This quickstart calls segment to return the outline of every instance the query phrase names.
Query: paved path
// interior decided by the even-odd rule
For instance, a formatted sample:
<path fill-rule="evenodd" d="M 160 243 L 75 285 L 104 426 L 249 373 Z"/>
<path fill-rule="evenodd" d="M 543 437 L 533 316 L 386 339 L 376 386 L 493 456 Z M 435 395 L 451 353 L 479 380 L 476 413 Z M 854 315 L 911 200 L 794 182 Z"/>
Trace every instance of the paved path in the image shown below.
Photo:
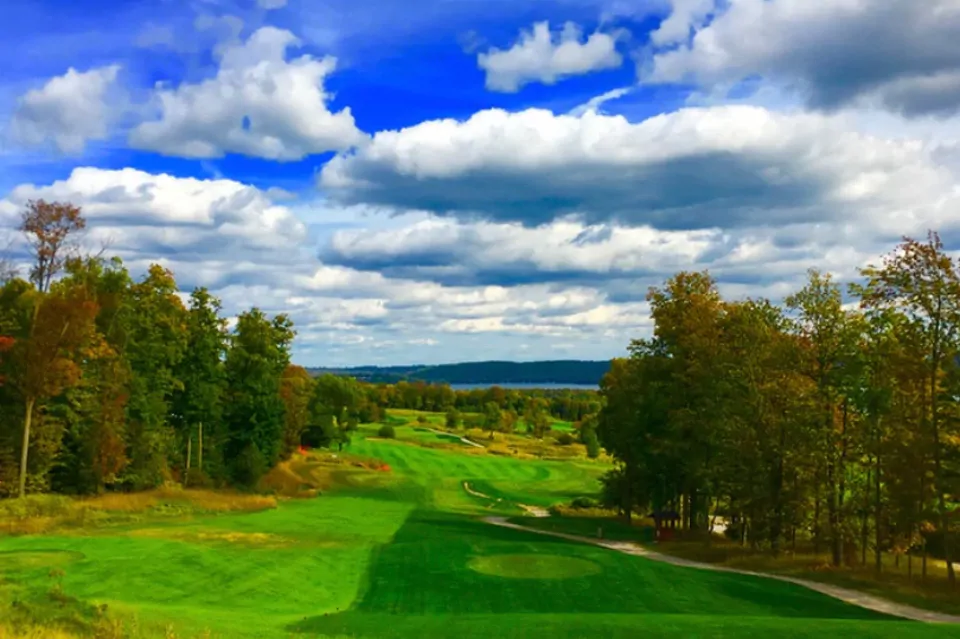
<path fill-rule="evenodd" d="M 733 573 L 766 578 L 795 584 L 857 606 L 890 615 L 912 620 L 931 623 L 947 623 L 960 624 L 960 616 L 934 612 L 896 603 L 854 590 L 808 580 L 772 574 L 735 569 L 684 559 L 648 550 L 636 544 L 630 542 L 608 541 L 550 531 L 532 529 L 518 524 L 511 523 L 504 517 L 489 516 L 484 518 L 486 522 L 499 526 L 591 544 L 632 555 L 684 567 Z"/>
<path fill-rule="evenodd" d="M 459 437 L 460 441 L 467 445 L 479 448 L 486 448 L 481 444 L 480 444 L 461 436 L 457 436 L 456 434 L 435 429 L 431 428 L 423 428 L 436 434 L 446 435 L 454 437 Z"/>
<path fill-rule="evenodd" d="M 549 511 L 541 507 L 516 503 L 515 505 L 524 510 L 530 516 L 541 518 L 550 516 Z M 503 498 L 493 498 L 493 497 L 477 491 L 471 488 L 468 482 L 464 481 L 463 483 L 463 487 L 466 492 L 474 496 L 492 500 L 496 503 L 500 503 Z"/>

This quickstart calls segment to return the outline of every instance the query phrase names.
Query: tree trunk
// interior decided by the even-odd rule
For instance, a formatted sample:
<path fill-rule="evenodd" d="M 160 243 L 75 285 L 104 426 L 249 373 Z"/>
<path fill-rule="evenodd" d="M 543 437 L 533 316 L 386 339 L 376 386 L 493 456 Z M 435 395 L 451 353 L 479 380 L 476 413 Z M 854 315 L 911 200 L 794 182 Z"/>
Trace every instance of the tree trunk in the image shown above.
<path fill-rule="evenodd" d="M 35 404 L 35 398 L 28 398 L 25 403 L 25 412 L 20 465 L 19 486 L 18 495 L 21 499 L 25 496 L 30 437 L 32 421 L 33 411 Z"/>
<path fill-rule="evenodd" d="M 198 471 L 202 473 L 203 455 L 203 423 L 200 421 L 199 426 L 198 456 Z"/>
<path fill-rule="evenodd" d="M 935 338 L 932 351 L 930 377 L 930 405 L 934 460 L 934 480 L 937 492 L 938 505 L 940 512 L 940 526 L 943 536 L 943 550 L 947 568 L 948 580 L 951 587 L 955 587 L 956 577 L 953 565 L 950 544 L 950 518 L 947 510 L 943 478 L 939 426 L 937 383 L 937 376 L 943 357 L 941 350 L 941 327 L 942 297 L 938 297 L 934 330 Z"/>
<path fill-rule="evenodd" d="M 817 473 L 817 477 L 815 480 L 815 495 L 813 531 L 813 536 L 814 554 L 819 556 L 820 550 L 820 542 L 821 532 L 820 528 L 821 508 L 821 501 L 819 477 L 819 473 Z"/>
<path fill-rule="evenodd" d="M 875 541 L 875 570 L 879 575 L 882 571 L 881 538 L 881 523 L 882 511 L 881 488 L 881 457 L 879 451 L 880 428 L 881 418 L 878 418 L 877 424 L 878 442 L 877 453 L 875 457 L 876 462 L 874 476 L 874 486 L 875 490 L 874 505 Z"/>
<path fill-rule="evenodd" d="M 770 531 L 770 539 L 772 552 L 775 557 L 779 555 L 783 524 L 783 517 L 784 513 L 782 493 L 783 493 L 784 471 L 785 429 L 781 419 L 779 433 L 779 444 L 777 466 L 774 482 L 774 519 Z"/>
<path fill-rule="evenodd" d="M 842 555 L 841 540 L 838 527 L 837 510 L 837 491 L 835 479 L 835 470 L 833 460 L 827 462 L 827 506 L 831 548 L 832 562 L 833 566 L 840 566 L 842 561 Z"/>
<path fill-rule="evenodd" d="M 192 449 L 192 434 L 188 432 L 187 444 L 186 459 L 186 466 L 183 484 L 185 488 L 188 484 L 191 465 Z"/>

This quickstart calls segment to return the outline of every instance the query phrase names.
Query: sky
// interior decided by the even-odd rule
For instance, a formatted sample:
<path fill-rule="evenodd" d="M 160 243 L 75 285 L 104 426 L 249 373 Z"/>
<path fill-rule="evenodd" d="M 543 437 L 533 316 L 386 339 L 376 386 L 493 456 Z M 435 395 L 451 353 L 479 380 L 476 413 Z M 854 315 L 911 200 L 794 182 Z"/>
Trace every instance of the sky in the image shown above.
<path fill-rule="evenodd" d="M 5 0 L 0 40 L 0 251 L 22 265 L 26 247 L 16 228 L 25 203 L 36 198 L 80 204 L 88 220 L 84 249 L 120 256 L 136 277 L 154 262 L 173 270 L 182 292 L 204 285 L 220 298 L 231 316 L 253 306 L 291 316 L 298 330 L 293 360 L 307 366 L 426 364 L 476 360 L 603 359 L 623 355 L 630 340 L 651 334 L 647 291 L 681 270 L 708 270 L 727 298 L 766 297 L 777 302 L 802 286 L 808 268 L 818 267 L 846 283 L 893 248 L 901 238 L 938 230 L 951 252 L 960 245 L 960 0 L 164 0 L 88 1 Z"/>

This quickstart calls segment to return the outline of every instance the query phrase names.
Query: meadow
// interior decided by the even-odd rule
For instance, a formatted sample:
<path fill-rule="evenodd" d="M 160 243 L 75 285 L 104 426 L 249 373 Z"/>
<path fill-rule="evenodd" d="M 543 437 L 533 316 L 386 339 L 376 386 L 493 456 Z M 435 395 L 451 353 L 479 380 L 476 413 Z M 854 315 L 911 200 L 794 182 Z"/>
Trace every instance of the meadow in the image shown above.
<path fill-rule="evenodd" d="M 377 426 L 363 426 L 343 453 L 320 452 L 299 456 L 270 476 L 281 493 L 278 498 L 232 496 L 232 508 L 220 508 L 201 492 L 162 492 L 144 497 L 124 512 L 120 497 L 113 503 L 90 503 L 83 518 L 64 515 L 32 533 L 0 536 L 0 607 L 9 628 L 17 621 L 40 620 L 81 636 L 109 618 L 115 633 L 91 636 L 268 638 L 307 637 L 634 637 L 640 634 L 655 637 L 808 637 L 842 634 L 849 637 L 955 637 L 955 629 L 898 620 L 848 605 L 794 585 L 759 578 L 687 569 L 528 532 L 501 528 L 482 522 L 481 515 L 499 514 L 549 530 L 554 520 L 526 518 L 518 504 L 549 506 L 596 493 L 607 463 L 564 452 L 568 459 L 535 458 L 519 449 L 495 454 L 428 431 L 415 422 L 396 426 L 396 439 L 377 438 Z M 629 539 L 631 529 L 612 527 L 609 535 Z M 0 637 L 18 636 L 0 629 Z"/>

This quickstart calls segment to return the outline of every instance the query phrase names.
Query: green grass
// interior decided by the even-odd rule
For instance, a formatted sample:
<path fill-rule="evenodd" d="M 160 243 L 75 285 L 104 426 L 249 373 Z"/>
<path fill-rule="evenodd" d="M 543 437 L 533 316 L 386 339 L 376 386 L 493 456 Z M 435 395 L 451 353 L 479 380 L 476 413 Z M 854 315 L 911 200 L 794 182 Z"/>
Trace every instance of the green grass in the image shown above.
<path fill-rule="evenodd" d="M 699 636 L 722 637 L 927 637 L 952 636 L 957 630 L 893 620 L 792 585 L 764 579 L 686 569 L 524 531 L 495 527 L 479 520 L 478 514 L 518 514 L 512 501 L 539 506 L 595 493 L 602 464 L 514 459 L 455 446 L 429 448 L 414 427 L 398 427 L 398 441 L 368 438 L 377 428 L 365 426 L 354 438 L 348 452 L 385 461 L 392 473 L 355 470 L 335 471 L 336 487 L 313 499 L 282 501 L 278 508 L 254 513 L 144 519 L 115 526 L 55 534 L 0 537 L 0 611 L 10 611 L 14 599 L 49 616 L 67 614 L 50 601 L 51 569 L 63 570 L 63 593 L 78 600 L 69 606 L 106 603 L 111 614 L 139 618 L 147 636 L 162 637 L 167 622 L 188 636 L 206 629 L 221 637 L 535 637 L 680 637 Z M 596 518 L 539 519 L 523 518 L 524 524 L 582 534 L 595 535 Z M 605 537 L 614 539 L 634 531 L 606 522 Z M 462 489 L 464 480 L 493 499 L 475 498 Z"/>
<path fill-rule="evenodd" d="M 512 522 L 531 528 L 592 538 L 597 538 L 598 528 L 602 528 L 603 539 L 622 541 L 647 542 L 652 540 L 653 531 L 651 527 L 639 525 L 628 525 L 619 518 L 607 517 L 563 517 L 538 518 L 520 517 L 511 519 Z"/>

